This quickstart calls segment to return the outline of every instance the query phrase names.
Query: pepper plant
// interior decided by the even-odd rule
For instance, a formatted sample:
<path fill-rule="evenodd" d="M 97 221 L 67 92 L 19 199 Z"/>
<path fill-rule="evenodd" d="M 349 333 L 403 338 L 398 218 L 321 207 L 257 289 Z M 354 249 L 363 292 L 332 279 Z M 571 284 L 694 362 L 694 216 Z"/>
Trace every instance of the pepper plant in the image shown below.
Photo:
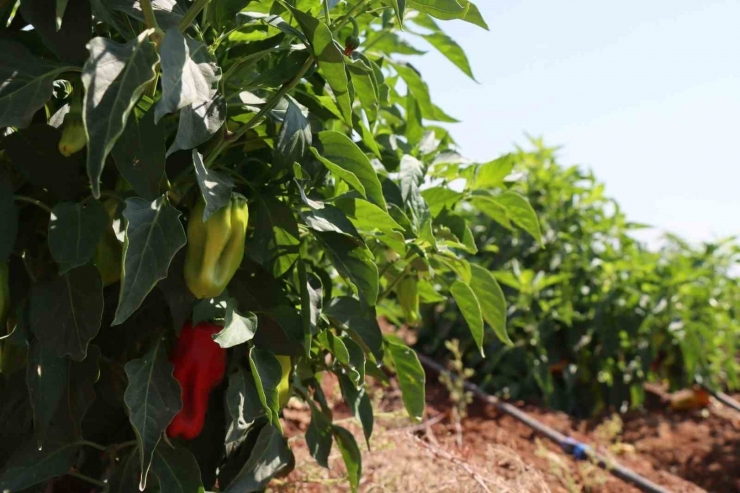
<path fill-rule="evenodd" d="M 419 35 L 472 78 L 470 67 L 462 49 L 438 27 L 437 20 L 454 20 L 488 28 L 475 5 L 467 0 L 140 0 L 0 1 L 0 317 L 3 326 L 0 389 L 0 491 L 73 491 L 244 492 L 264 490 L 273 477 L 286 475 L 295 463 L 281 428 L 280 411 L 291 395 L 304 402 L 313 416 L 305 438 L 316 461 L 325 467 L 333 445 L 341 452 L 353 491 L 361 476 L 361 446 L 348 430 L 334 423 L 320 384 L 322 374 L 336 374 L 343 396 L 361 424 L 369 445 L 374 418 L 365 386 L 366 376 L 382 383 L 395 370 L 410 417 L 422 418 L 425 375 L 414 352 L 392 335 L 380 332 L 376 317 L 382 312 L 400 322 L 417 322 L 420 302 L 439 305 L 451 294 L 463 309 L 474 339 L 481 348 L 485 329 L 505 338 L 505 303 L 493 274 L 469 264 L 460 254 L 477 250 L 461 211 L 474 205 L 471 197 L 429 182 L 427 170 L 460 161 L 448 131 L 431 123 L 455 121 L 430 99 L 428 87 L 414 67 L 396 56 L 420 54 L 407 39 Z M 523 198 L 500 202 L 482 185 L 475 196 L 521 223 L 532 224 L 534 213 Z M 479 166 L 470 165 L 467 176 L 474 179 Z"/>

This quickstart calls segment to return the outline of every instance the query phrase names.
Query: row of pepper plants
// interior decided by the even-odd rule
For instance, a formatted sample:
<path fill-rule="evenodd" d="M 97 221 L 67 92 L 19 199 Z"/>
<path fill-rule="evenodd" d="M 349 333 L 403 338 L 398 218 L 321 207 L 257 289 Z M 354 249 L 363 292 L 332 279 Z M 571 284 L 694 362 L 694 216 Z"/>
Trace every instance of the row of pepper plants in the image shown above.
<path fill-rule="evenodd" d="M 496 165 L 468 165 L 466 192 L 431 183 L 429 173 L 462 161 L 447 130 L 430 123 L 455 121 L 433 102 L 419 71 L 397 56 L 423 53 L 408 41 L 420 37 L 472 78 L 465 52 L 438 27 L 437 20 L 453 20 L 488 29 L 475 4 L 466 0 L 55 0 L 0 1 L 0 301 L 2 373 L 0 380 L 0 491 L 229 492 L 263 491 L 274 477 L 290 473 L 296 462 L 281 429 L 281 410 L 291 396 L 303 401 L 313 416 L 305 437 L 315 461 L 326 468 L 333 445 L 341 452 L 351 489 L 357 490 L 361 475 L 361 449 L 369 445 L 374 421 L 365 378 L 383 383 L 395 371 L 409 415 L 418 421 L 423 415 L 425 375 L 415 353 L 392 334 L 381 334 L 376 318 L 382 310 L 414 325 L 420 319 L 419 304 L 441 304 L 451 296 L 462 309 L 480 350 L 486 329 L 506 340 L 504 296 L 492 273 L 464 258 L 477 249 L 463 211 L 479 203 L 494 207 L 516 224 L 533 231 L 538 223 L 526 199 L 512 192 L 496 194 Z M 349 430 L 334 423 L 320 383 L 326 373 L 337 375 L 343 397 L 361 424 L 366 443 L 360 445 Z"/>
<path fill-rule="evenodd" d="M 644 382 L 661 382 L 673 391 L 700 383 L 715 389 L 739 388 L 737 353 L 740 334 L 740 288 L 737 279 L 740 245 L 729 239 L 693 245 L 669 233 L 658 245 L 650 248 L 636 239 L 636 233 L 646 226 L 629 221 L 617 202 L 605 194 L 605 188 L 592 173 L 576 166 L 563 166 L 558 162 L 556 149 L 545 146 L 540 139 L 532 139 L 529 149 L 520 149 L 497 160 L 503 187 L 527 197 L 542 225 L 542 241 L 510 229 L 497 210 L 482 207 L 465 217 L 472 225 L 478 253 L 469 259 L 493 271 L 505 292 L 508 305 L 507 332 L 513 344 L 509 345 L 489 336 L 484 343 L 487 359 L 481 358 L 479 349 L 467 333 L 466 323 L 452 300 L 445 311 L 427 309 L 418 348 L 438 358 L 446 358 L 445 339 L 461 338 L 466 365 L 476 371 L 475 380 L 487 390 L 509 398 L 536 400 L 578 416 L 590 416 L 608 409 L 622 411 L 641 406 L 645 401 Z"/>

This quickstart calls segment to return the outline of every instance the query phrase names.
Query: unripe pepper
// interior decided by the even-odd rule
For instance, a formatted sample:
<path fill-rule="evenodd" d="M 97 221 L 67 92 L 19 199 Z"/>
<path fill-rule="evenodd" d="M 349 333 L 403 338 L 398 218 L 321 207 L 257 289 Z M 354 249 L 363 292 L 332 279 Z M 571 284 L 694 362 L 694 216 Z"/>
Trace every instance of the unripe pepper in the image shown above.
<path fill-rule="evenodd" d="M 62 127 L 62 135 L 58 145 L 60 153 L 68 157 L 78 152 L 86 146 L 87 142 L 87 136 L 82 117 L 82 91 L 81 86 L 76 85 L 72 96 L 72 100 L 70 104 L 70 111 L 65 115 Z"/>
<path fill-rule="evenodd" d="M 203 222 L 204 201 L 201 197 L 191 212 L 188 221 L 188 240 L 184 271 L 185 281 L 193 295 L 200 299 L 217 297 L 221 295 L 241 264 L 244 255 L 246 231 L 248 222 L 248 206 L 245 198 L 235 193 L 229 203 L 210 216 L 207 221 Z"/>
<path fill-rule="evenodd" d="M 355 35 L 351 35 L 346 37 L 345 42 L 345 47 L 344 54 L 349 57 L 360 45 L 360 38 Z"/>
<path fill-rule="evenodd" d="M 196 326 L 187 324 L 183 327 L 171 358 L 174 368 L 173 376 L 179 381 L 182 391 L 182 408 L 167 428 L 168 437 L 177 438 L 192 439 L 198 436 L 202 431 L 208 406 L 210 392 L 220 384 L 224 377 L 226 366 L 226 350 L 213 341 L 212 336 L 222 330 L 222 327 L 209 323 L 202 323 Z"/>
<path fill-rule="evenodd" d="M 282 372 L 281 380 L 278 386 L 279 400 L 279 407 L 282 408 L 286 405 L 290 397 L 290 375 L 292 368 L 292 364 L 290 356 L 276 355 L 276 357 L 281 364 Z"/>
<path fill-rule="evenodd" d="M 420 304 L 418 290 L 418 280 L 416 276 L 406 276 L 397 283 L 396 288 L 397 298 L 402 310 L 406 322 L 411 325 L 415 325 L 420 320 L 419 311 Z"/>
<path fill-rule="evenodd" d="M 105 231 L 97 246 L 93 259 L 93 263 L 97 268 L 101 275 L 104 286 L 108 286 L 120 280 L 122 263 L 122 246 L 115 233 L 112 222 L 114 218 L 118 203 L 116 199 L 111 199 L 103 203 L 109 215 L 111 222 Z"/>

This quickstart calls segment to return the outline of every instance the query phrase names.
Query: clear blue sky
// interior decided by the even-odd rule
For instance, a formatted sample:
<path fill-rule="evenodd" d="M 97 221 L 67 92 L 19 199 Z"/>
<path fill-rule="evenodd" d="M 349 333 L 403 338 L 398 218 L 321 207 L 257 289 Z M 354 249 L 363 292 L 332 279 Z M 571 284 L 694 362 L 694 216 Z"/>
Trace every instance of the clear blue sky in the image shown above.
<path fill-rule="evenodd" d="M 429 83 L 434 101 L 462 122 L 450 127 L 465 156 L 484 162 L 512 149 L 514 143 L 525 144 L 524 132 L 543 137 L 548 144 L 564 146 L 560 153 L 562 163 L 589 166 L 606 185 L 608 194 L 618 200 L 631 220 L 647 223 L 695 241 L 740 234 L 740 2 L 697 0 L 604 1 L 594 0 L 476 0 L 490 28 L 488 32 L 458 20 L 441 24 L 467 51 L 478 85 L 431 49 L 426 56 L 409 58 Z M 659 232 L 648 233 L 647 238 L 655 237 Z"/>

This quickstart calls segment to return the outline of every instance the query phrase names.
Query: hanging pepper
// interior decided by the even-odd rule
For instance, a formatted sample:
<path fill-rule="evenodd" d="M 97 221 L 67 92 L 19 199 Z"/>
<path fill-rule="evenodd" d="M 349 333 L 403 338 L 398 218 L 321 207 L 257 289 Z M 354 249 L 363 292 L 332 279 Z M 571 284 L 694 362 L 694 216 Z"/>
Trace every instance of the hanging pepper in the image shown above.
<path fill-rule="evenodd" d="M 167 428 L 168 437 L 175 438 L 193 439 L 198 436 L 202 431 L 208 406 L 210 392 L 220 384 L 224 377 L 226 366 L 226 350 L 213 341 L 212 336 L 222 330 L 222 327 L 209 323 L 202 323 L 196 326 L 187 324 L 183 327 L 173 353 L 171 360 L 174 366 L 174 376 L 180 384 L 182 389 L 182 408 Z"/>
<path fill-rule="evenodd" d="M 0 336 L 5 334 L 6 321 L 10 310 L 11 299 L 10 297 L 9 276 L 9 272 L 7 262 L 0 262 Z"/>
<path fill-rule="evenodd" d="M 413 274 L 412 276 L 406 276 L 397 283 L 396 288 L 397 299 L 400 305 L 406 322 L 411 325 L 415 325 L 420 320 L 419 309 L 420 304 L 418 290 L 418 278 Z"/>
<path fill-rule="evenodd" d="M 113 227 L 113 223 L 118 203 L 117 199 L 111 199 L 103 203 L 110 218 L 111 222 L 97 245 L 93 260 L 94 265 L 96 266 L 101 275 L 105 287 L 119 281 L 121 276 L 122 256 L 122 246 L 116 235 L 115 231 Z"/>
<path fill-rule="evenodd" d="M 360 41 L 359 37 L 352 35 L 346 37 L 345 42 L 345 47 L 344 54 L 349 57 L 360 45 Z"/>
<path fill-rule="evenodd" d="M 192 294 L 200 299 L 217 297 L 222 294 L 243 260 L 248 219 L 248 208 L 246 200 L 242 195 L 234 194 L 229 203 L 210 216 L 207 221 L 203 222 L 203 214 L 205 203 L 202 197 L 191 211 L 188 223 L 188 240 L 184 271 L 185 280 Z"/>
<path fill-rule="evenodd" d="M 62 134 L 58 146 L 61 154 L 68 157 L 78 152 L 86 146 L 87 142 L 87 136 L 82 117 L 82 89 L 80 84 L 76 84 L 73 89 L 72 98 L 69 112 L 64 116 L 64 120 L 62 126 Z"/>
<path fill-rule="evenodd" d="M 281 380 L 278 386 L 279 398 L 279 407 L 282 408 L 286 405 L 290 397 L 290 375 L 292 368 L 292 364 L 290 356 L 276 355 L 276 356 L 282 367 L 282 373 Z"/>

